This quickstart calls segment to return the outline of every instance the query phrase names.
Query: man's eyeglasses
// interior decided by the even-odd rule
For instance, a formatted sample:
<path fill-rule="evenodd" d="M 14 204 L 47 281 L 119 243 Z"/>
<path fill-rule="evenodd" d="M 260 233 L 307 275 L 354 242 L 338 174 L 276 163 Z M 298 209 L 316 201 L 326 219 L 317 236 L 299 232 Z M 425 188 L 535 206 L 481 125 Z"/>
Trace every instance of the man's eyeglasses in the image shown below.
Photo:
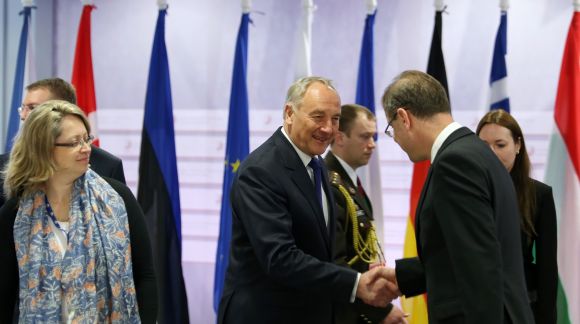
<path fill-rule="evenodd" d="M 17 108 L 18 113 L 21 113 L 25 111 L 31 111 L 37 107 L 39 105 L 35 104 L 31 104 L 27 105 L 23 105 Z"/>
<path fill-rule="evenodd" d="M 391 120 L 387 125 L 384 132 L 385 132 L 386 135 L 392 138 L 394 137 L 394 133 L 391 127 L 392 122 L 396 119 L 397 115 L 396 113 L 393 118 Z"/>
<path fill-rule="evenodd" d="M 397 112 L 399 108 L 395 108 L 395 113 L 393 117 L 389 123 L 388 122 L 387 126 L 384 131 L 386 135 L 392 138 L 394 137 L 394 131 L 391 126 L 392 124 L 396 119 L 398 114 L 397 113 Z M 399 107 L 405 110 L 408 110 L 408 108 L 403 107 Z"/>
<path fill-rule="evenodd" d="M 85 144 L 90 146 L 93 142 L 94 141 L 94 137 L 93 135 L 89 135 L 86 139 L 81 139 L 81 140 L 69 143 L 55 143 L 54 146 L 62 147 L 75 148 L 82 148 Z"/>

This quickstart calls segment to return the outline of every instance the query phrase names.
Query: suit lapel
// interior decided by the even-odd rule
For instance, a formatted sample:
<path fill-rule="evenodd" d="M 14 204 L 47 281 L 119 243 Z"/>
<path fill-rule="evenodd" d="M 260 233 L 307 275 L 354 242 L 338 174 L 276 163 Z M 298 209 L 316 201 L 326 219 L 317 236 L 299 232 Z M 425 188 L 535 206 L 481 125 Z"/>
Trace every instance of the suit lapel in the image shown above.
<path fill-rule="evenodd" d="M 282 133 L 280 129 L 276 133 L 276 144 L 281 148 L 280 152 L 284 154 L 283 161 L 284 165 L 289 171 L 289 176 L 308 202 L 309 206 L 313 212 L 312 214 L 325 240 L 328 250 L 331 248 L 330 244 L 329 231 L 325 221 L 323 211 L 317 199 L 313 183 L 302 161 L 290 143 Z M 328 187 L 328 179 L 325 167 L 323 167 L 323 182 L 322 186 L 327 198 L 329 209 L 329 226 L 331 226 L 331 217 L 334 207 L 329 199 L 330 191 Z"/>

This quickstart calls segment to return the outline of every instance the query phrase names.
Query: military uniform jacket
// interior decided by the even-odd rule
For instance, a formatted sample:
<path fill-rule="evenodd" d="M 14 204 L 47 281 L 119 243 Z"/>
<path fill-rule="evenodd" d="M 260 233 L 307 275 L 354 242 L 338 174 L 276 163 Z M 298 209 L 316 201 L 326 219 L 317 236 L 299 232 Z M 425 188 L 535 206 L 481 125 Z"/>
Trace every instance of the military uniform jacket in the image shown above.
<path fill-rule="evenodd" d="M 329 179 L 331 183 L 333 197 L 335 201 L 336 219 L 336 230 L 334 256 L 335 263 L 349 268 L 348 261 L 352 259 L 356 254 L 353 244 L 353 224 L 348 216 L 346 199 L 342 192 L 338 189 L 338 185 L 342 185 L 349 193 L 356 207 L 358 229 L 362 236 L 366 238 L 372 225 L 373 216 L 371 203 L 364 191 L 359 191 L 356 184 L 354 184 L 343 167 L 333 153 L 329 151 L 325 158 L 325 162 L 329 171 Z M 337 305 L 335 315 L 336 323 L 377 323 L 383 320 L 388 314 L 392 308 L 392 304 L 384 308 L 378 308 L 367 305 L 357 299 L 354 304 Z M 368 271 L 369 264 L 359 259 L 350 267 L 362 273 Z"/>

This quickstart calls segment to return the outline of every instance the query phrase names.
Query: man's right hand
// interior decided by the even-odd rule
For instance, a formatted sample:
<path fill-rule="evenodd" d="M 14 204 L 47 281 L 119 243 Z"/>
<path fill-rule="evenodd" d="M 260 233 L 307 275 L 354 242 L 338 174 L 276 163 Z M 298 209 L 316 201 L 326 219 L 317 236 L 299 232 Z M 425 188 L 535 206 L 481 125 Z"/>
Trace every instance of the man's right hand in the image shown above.
<path fill-rule="evenodd" d="M 391 301 L 399 296 L 398 288 L 395 283 L 391 282 L 386 279 L 387 275 L 391 274 L 382 267 L 376 267 L 364 273 L 362 273 L 357 287 L 356 296 L 362 300 L 367 304 L 377 307 L 386 307 Z"/>

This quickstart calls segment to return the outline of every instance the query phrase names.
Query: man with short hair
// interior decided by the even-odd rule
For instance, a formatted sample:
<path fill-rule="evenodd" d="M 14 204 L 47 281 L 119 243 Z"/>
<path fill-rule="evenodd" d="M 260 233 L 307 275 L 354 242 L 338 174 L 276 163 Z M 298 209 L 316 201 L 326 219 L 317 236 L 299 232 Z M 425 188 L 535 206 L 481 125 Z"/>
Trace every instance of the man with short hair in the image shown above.
<path fill-rule="evenodd" d="M 376 123 L 375 115 L 366 107 L 355 104 L 342 105 L 339 127 L 331 144 L 331 148 L 325 158 L 325 162 L 328 167 L 333 196 L 335 201 L 337 220 L 334 258 L 336 263 L 353 269 L 360 272 L 368 271 L 372 265 L 384 261 L 384 257 L 381 252 L 380 242 L 373 221 L 373 215 L 372 204 L 365 192 L 356 171 L 359 167 L 367 165 L 375 149 Z M 404 313 L 398 308 L 391 304 L 384 308 L 373 307 L 360 302 L 345 303 L 338 307 L 335 317 L 336 324 L 377 323 L 391 324 L 406 323 Z"/>
<path fill-rule="evenodd" d="M 49 100 L 64 100 L 76 105 L 76 92 L 73 86 L 67 82 L 59 78 L 50 78 L 37 81 L 27 86 L 22 106 L 18 109 L 21 121 L 25 121 L 31 111 L 41 104 Z M 106 151 L 94 146 L 91 148 L 90 161 L 90 166 L 97 174 L 115 179 L 125 184 L 125 179 L 122 160 Z M 8 161 L 10 151 L 0 155 L 0 170 L 3 170 Z M 4 204 L 5 200 L 3 188 L 3 178 L 0 181 L 0 207 Z"/>
<path fill-rule="evenodd" d="M 416 209 L 415 224 L 418 257 L 396 260 L 396 268 L 380 268 L 384 275 L 397 284 L 400 292 L 408 298 L 426 292 L 429 320 L 430 324 L 447 323 L 534 323 L 525 286 L 517 200 L 512 181 L 507 171 L 488 146 L 471 131 L 453 120 L 445 90 L 437 80 L 427 74 L 417 71 L 404 71 L 385 90 L 382 101 L 388 124 L 385 131 L 408 155 L 412 162 L 431 160 L 431 165 Z"/>
<path fill-rule="evenodd" d="M 338 128 L 340 113 L 340 98 L 329 80 L 318 77 L 309 77 L 298 80 L 289 88 L 284 109 L 284 124 L 268 140 L 250 154 L 239 167 L 232 186 L 230 198 L 232 205 L 232 238 L 229 261 L 223 293 L 218 312 L 218 323 L 256 324 L 263 323 L 333 323 L 334 302 L 353 302 L 357 296 L 368 303 L 384 307 L 395 296 L 388 293 L 388 286 L 393 285 L 382 278 L 377 278 L 378 268 L 362 273 L 332 263 L 335 226 L 334 204 L 325 166 L 319 155 L 324 153 Z"/>

